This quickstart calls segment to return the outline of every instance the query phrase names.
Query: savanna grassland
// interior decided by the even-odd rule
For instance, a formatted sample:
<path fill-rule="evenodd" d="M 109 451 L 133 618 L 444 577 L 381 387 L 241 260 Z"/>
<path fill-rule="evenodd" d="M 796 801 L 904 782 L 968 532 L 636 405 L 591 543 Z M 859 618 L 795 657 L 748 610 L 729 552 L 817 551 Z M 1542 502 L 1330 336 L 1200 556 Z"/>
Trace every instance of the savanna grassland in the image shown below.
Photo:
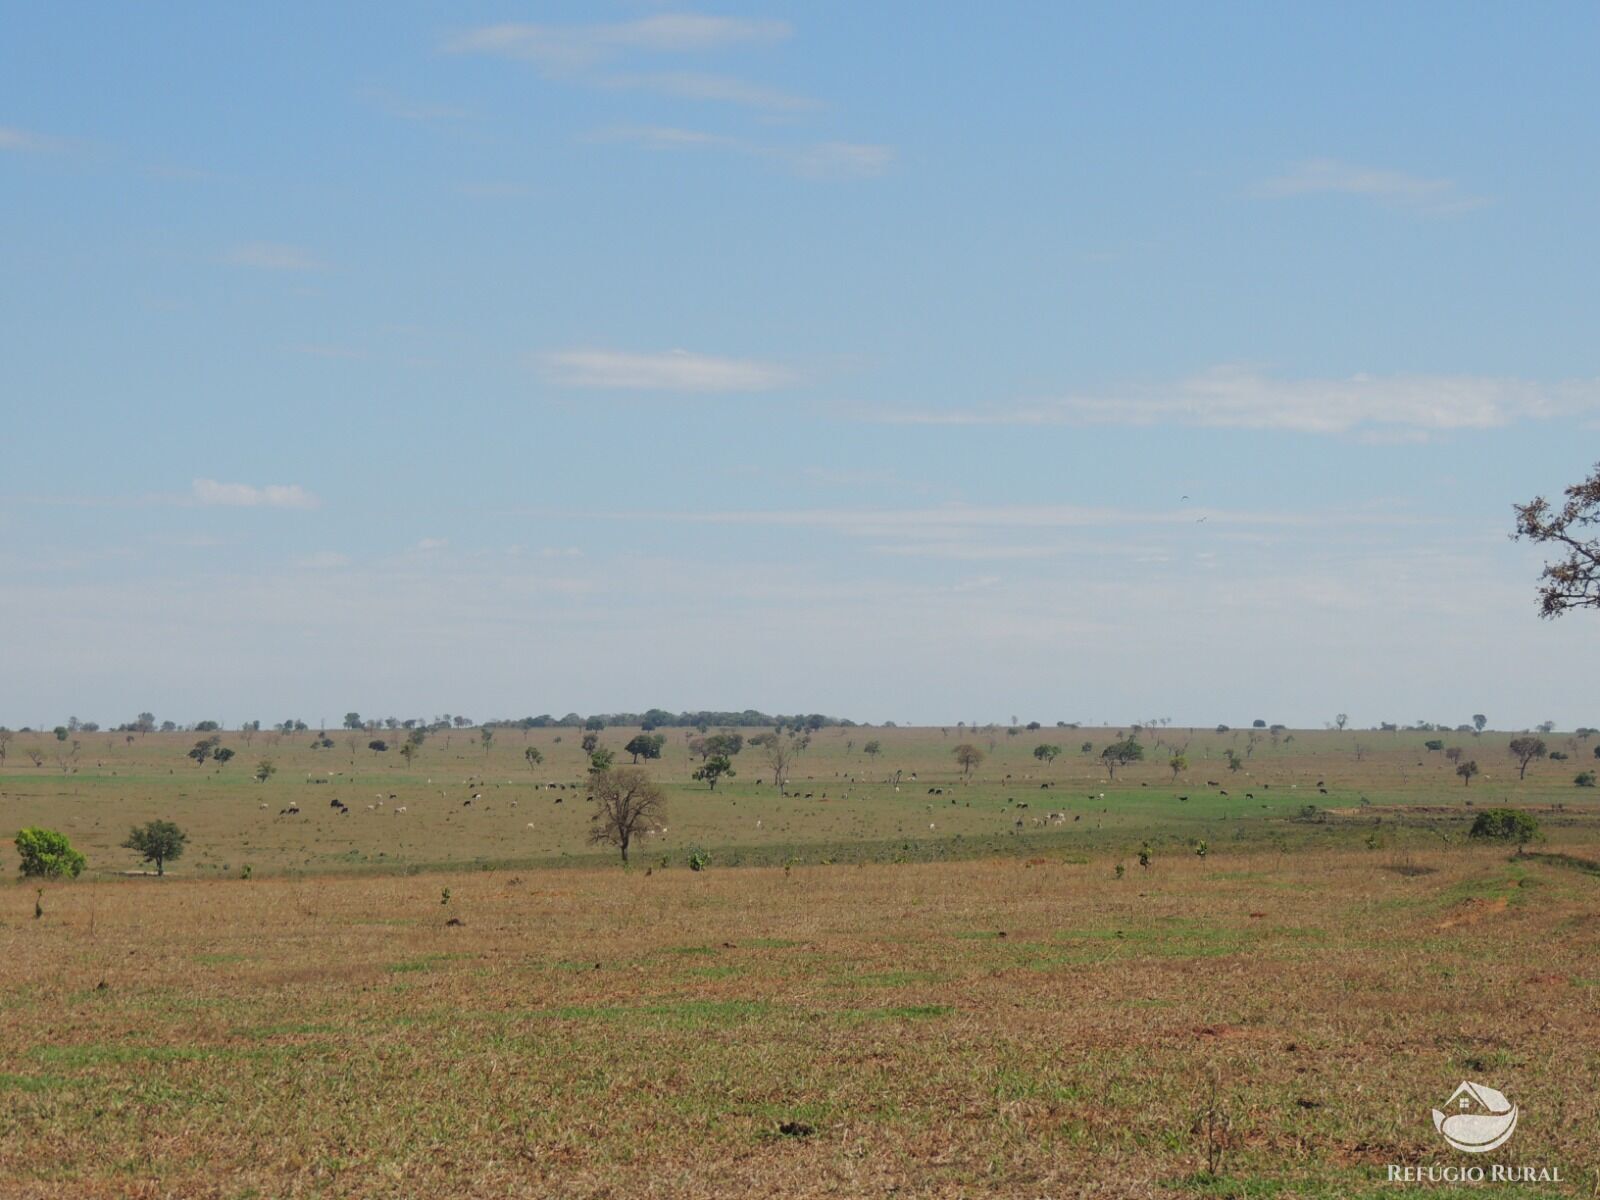
<path fill-rule="evenodd" d="M 1571 778 L 1593 762 L 1592 741 L 1547 738 L 1570 759 L 1535 761 L 1521 781 L 1501 734 L 1447 736 L 1483 769 L 1466 787 L 1421 735 L 1323 732 L 1262 736 L 1147 730 L 1148 759 L 1108 778 L 1093 753 L 1117 731 L 821 730 L 781 796 L 748 748 L 715 794 L 695 783 L 681 733 L 650 768 L 671 784 L 667 830 L 636 849 L 631 870 L 590 846 L 576 731 L 499 732 L 486 752 L 472 730 L 428 741 L 412 768 L 336 739 L 337 753 L 263 735 L 221 770 L 183 759 L 194 737 L 84 737 L 76 770 L 7 763 L 0 805 L 8 823 L 62 828 L 91 862 L 78 882 L 0 890 L 0 1195 L 23 1197 L 1242 1196 L 1461 1195 L 1469 1189 L 1384 1182 L 1388 1165 L 1459 1165 L 1428 1116 L 1466 1078 L 1502 1089 L 1522 1107 L 1519 1129 L 1496 1161 L 1560 1169 L 1564 1183 L 1470 1188 L 1470 1195 L 1590 1195 L 1600 1188 L 1600 807 Z M 116 847 L 131 823 L 156 816 L 178 821 L 191 845 L 165 878 L 123 878 L 135 856 Z M 1526 856 L 1464 837 L 1475 808 L 1507 802 L 1538 814 L 1546 835 Z M 964 783 L 950 753 L 963 740 L 987 756 Z M 1040 741 L 1066 746 L 1053 765 L 1033 759 Z M 1165 762 L 1175 745 L 1191 764 L 1175 781 Z M 250 771 L 269 754 L 279 771 L 260 785 Z"/>

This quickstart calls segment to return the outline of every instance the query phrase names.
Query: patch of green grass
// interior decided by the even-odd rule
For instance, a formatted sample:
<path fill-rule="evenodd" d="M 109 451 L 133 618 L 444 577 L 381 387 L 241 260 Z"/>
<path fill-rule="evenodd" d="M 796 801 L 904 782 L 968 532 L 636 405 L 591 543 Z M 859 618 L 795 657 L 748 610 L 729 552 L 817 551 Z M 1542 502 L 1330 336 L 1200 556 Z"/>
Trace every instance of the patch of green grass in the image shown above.
<path fill-rule="evenodd" d="M 11 1091 L 33 1093 L 38 1093 L 63 1089 L 70 1085 L 70 1081 L 62 1077 L 48 1074 L 30 1075 L 0 1074 L 0 1092 Z"/>

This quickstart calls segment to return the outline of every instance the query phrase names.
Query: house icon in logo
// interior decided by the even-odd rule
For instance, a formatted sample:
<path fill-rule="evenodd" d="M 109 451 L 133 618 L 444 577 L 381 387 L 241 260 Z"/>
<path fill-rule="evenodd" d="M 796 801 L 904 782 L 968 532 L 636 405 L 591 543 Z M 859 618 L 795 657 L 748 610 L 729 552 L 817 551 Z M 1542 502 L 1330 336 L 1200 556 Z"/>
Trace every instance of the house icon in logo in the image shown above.
<path fill-rule="evenodd" d="M 1493 1150 L 1504 1144 L 1514 1134 L 1519 1110 L 1499 1091 L 1481 1084 L 1463 1081 L 1446 1103 L 1444 1111 L 1433 1109 L 1432 1116 L 1436 1129 L 1453 1148 L 1467 1153 L 1481 1153 Z"/>

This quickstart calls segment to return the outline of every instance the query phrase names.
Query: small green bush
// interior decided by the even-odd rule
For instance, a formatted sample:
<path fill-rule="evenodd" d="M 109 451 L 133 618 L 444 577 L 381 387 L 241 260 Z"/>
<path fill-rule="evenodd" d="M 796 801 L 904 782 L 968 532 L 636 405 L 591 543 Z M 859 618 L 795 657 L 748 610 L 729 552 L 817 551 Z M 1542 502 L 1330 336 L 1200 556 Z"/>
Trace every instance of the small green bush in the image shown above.
<path fill-rule="evenodd" d="M 1475 819 L 1469 833 L 1471 838 L 1510 841 L 1524 844 L 1538 836 L 1539 826 L 1535 817 L 1528 813 L 1514 809 L 1498 808 L 1481 811 Z"/>
<path fill-rule="evenodd" d="M 1591 771 L 1585 771 L 1580 773 L 1576 776 L 1574 781 L 1576 786 L 1581 787 L 1592 788 L 1596 786 L 1596 774 Z"/>
<path fill-rule="evenodd" d="M 21 830 L 14 841 L 22 861 L 22 876 L 34 878 L 73 878 L 78 876 L 87 864 L 84 856 L 72 848 L 66 836 L 54 830 L 30 827 Z"/>

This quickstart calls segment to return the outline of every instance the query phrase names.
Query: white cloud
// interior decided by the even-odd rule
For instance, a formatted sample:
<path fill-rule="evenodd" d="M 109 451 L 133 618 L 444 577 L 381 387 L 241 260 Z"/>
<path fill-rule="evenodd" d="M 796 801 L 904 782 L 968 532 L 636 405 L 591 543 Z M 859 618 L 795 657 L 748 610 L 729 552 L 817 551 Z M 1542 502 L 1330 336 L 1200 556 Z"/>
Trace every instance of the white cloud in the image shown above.
<path fill-rule="evenodd" d="M 202 506 L 245 507 L 309 510 L 320 506 L 320 499 L 297 484 L 256 486 L 240 483 L 225 483 L 209 479 L 195 479 L 192 488 L 193 501 Z"/>
<path fill-rule="evenodd" d="M 1247 366 L 1220 366 L 1170 385 L 1101 396 L 1074 396 L 1010 407 L 970 409 L 878 411 L 867 418 L 889 424 L 955 425 L 1173 425 L 1191 427 L 1273 430 L 1320 434 L 1357 434 L 1372 441 L 1416 440 L 1449 431 L 1498 428 L 1522 421 L 1600 412 L 1600 380 L 1578 380 L 1544 384 L 1524 379 L 1476 376 L 1358 374 L 1338 379 L 1288 379 L 1273 377 Z"/>
<path fill-rule="evenodd" d="M 635 353 L 598 349 L 578 349 L 547 353 L 540 357 L 548 380 L 562 386 L 594 389 L 715 393 L 764 391 L 782 387 L 794 381 L 793 372 L 779 364 L 696 354 L 678 349 L 664 353 Z"/>
<path fill-rule="evenodd" d="M 299 272 L 321 270 L 325 265 L 307 250 L 293 245 L 263 242 L 241 243 L 229 249 L 222 260 L 227 264 L 261 270 Z"/>
<path fill-rule="evenodd" d="M 1340 194 L 1365 198 L 1433 213 L 1447 213 L 1465 211 L 1489 203 L 1485 198 L 1465 195 L 1454 181 L 1447 179 L 1430 179 L 1394 170 L 1361 166 L 1324 158 L 1305 161 L 1261 186 L 1262 193 L 1269 196 L 1284 197 L 1320 194 Z"/>
<path fill-rule="evenodd" d="M 663 14 L 620 23 L 560 26 L 526 23 L 508 23 L 476 28 L 451 39 L 444 47 L 450 52 L 483 54 L 529 61 L 550 69 L 571 69 L 590 65 L 630 52 L 662 54 L 708 52 L 744 44 L 774 43 L 790 36 L 791 27 L 781 20 L 722 17 L 697 14 Z"/>

